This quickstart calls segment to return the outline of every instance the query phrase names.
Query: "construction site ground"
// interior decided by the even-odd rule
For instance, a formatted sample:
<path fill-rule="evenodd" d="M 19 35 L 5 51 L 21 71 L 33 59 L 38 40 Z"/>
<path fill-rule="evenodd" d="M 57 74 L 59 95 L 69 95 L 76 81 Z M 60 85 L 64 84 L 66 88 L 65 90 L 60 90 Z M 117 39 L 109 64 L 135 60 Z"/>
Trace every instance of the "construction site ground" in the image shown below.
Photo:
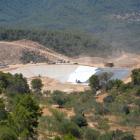
<path fill-rule="evenodd" d="M 38 43 L 26 40 L 21 40 L 17 41 L 11 42 L 6 42 L 0 41 L 0 60 L 2 60 L 10 64 L 9 67 L 10 68 L 1 69 L 1 71 L 9 71 L 13 70 L 17 68 L 30 66 L 47 65 L 46 63 L 28 64 L 25 65 L 21 64 L 17 64 L 20 63 L 20 58 L 22 54 L 22 50 L 28 49 L 26 50 L 31 51 L 35 50 L 40 52 L 40 54 L 44 55 L 50 59 L 52 61 L 56 61 L 57 58 L 60 57 L 64 58 L 66 60 L 70 60 L 70 64 L 66 64 L 69 65 L 70 65 L 77 61 L 79 65 L 81 65 L 92 66 L 100 68 L 104 68 L 104 63 L 107 62 L 113 62 L 115 66 L 115 68 L 140 68 L 140 56 L 135 54 L 121 52 L 121 54 L 119 57 L 113 58 L 113 56 L 108 57 L 110 58 L 92 57 L 80 57 L 77 59 L 70 58 L 61 54 L 55 52 L 43 46 Z M 53 79 L 50 80 L 53 81 L 54 82 L 47 82 L 51 79 L 44 78 L 44 81 L 42 82 L 45 82 L 43 90 L 54 90 L 59 89 L 64 91 L 68 91 L 68 92 L 76 90 L 77 91 L 78 89 L 83 90 L 85 86 L 77 85 L 72 85 L 68 83 L 59 83 L 55 80 Z M 131 76 L 131 72 L 123 81 L 126 83 L 131 81 L 130 74 Z M 16 65 L 11 65 L 13 61 L 14 63 L 15 61 Z M 63 64 L 56 63 L 56 65 L 61 65 Z"/>
<path fill-rule="evenodd" d="M 20 40 L 18 41 L 10 42 L 6 42 L 0 41 L 0 60 L 2 60 L 6 62 L 6 63 L 10 63 L 9 68 L 1 69 L 1 71 L 6 72 L 4 71 L 9 71 L 22 67 L 32 66 L 47 65 L 46 63 L 28 64 L 25 65 L 21 64 L 17 64 L 20 63 L 20 57 L 22 54 L 22 50 L 25 49 L 31 51 L 35 50 L 40 52 L 40 54 L 47 56 L 52 61 L 56 61 L 57 58 L 61 57 L 65 59 L 66 60 L 70 60 L 70 64 L 66 64 L 69 65 L 70 65 L 74 63 L 74 62 L 78 62 L 79 65 L 92 66 L 100 68 L 104 68 L 104 63 L 107 62 L 113 62 L 115 66 L 115 68 L 140 68 L 140 56 L 135 54 L 121 52 L 121 54 L 119 57 L 113 58 L 113 56 L 108 57 L 110 58 L 92 57 L 80 57 L 77 59 L 70 58 L 61 54 L 55 52 L 43 46 L 38 43 L 30 41 L 24 40 Z M 58 82 L 54 79 L 53 78 L 49 79 L 50 78 L 44 78 L 43 83 L 45 83 L 43 89 L 44 90 L 50 90 L 52 91 L 58 89 L 69 92 L 72 91 L 78 91 L 83 90 L 89 86 L 77 85 L 72 85 L 68 83 L 62 83 Z M 123 81 L 126 83 L 131 81 L 130 74 L 131 76 L 131 72 Z M 11 65 L 13 61 L 14 63 L 15 61 L 16 65 Z M 57 63 L 54 65 L 61 65 L 63 64 Z M 30 83 L 30 78 L 28 80 Z"/>

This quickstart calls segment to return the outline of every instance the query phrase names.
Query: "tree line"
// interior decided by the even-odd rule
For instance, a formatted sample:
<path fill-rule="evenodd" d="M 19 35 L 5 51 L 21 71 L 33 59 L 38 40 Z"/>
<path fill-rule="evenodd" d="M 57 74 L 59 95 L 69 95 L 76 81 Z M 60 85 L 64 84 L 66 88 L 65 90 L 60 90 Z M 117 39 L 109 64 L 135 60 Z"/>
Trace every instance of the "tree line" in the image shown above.
<path fill-rule="evenodd" d="M 0 72 L 0 94 L 4 94 L 2 95 L 6 98 L 0 98 L 0 139 L 4 140 L 17 140 L 20 136 L 20 139 L 26 139 L 33 138 L 37 137 L 37 132 L 36 134 L 35 128 L 38 127 L 39 122 L 38 119 L 42 114 L 42 110 L 39 106 L 38 102 L 33 99 L 31 95 L 31 91 L 27 82 L 27 79 L 22 76 L 24 75 L 20 74 L 17 74 L 13 75 L 9 73 L 6 73 Z"/>
<path fill-rule="evenodd" d="M 112 52 L 116 50 L 113 46 L 107 43 L 100 38 L 89 33 L 78 30 L 64 31 L 58 31 L 42 29 L 28 29 L 30 30 L 22 29 L 14 29 L 2 28 L 1 26 L 0 31 L 0 40 L 3 41 L 12 41 L 24 39 L 31 40 L 39 43 L 57 52 L 65 55 L 71 57 L 75 57 L 81 54 L 83 54 L 89 56 L 98 56 L 107 57 L 107 56 L 112 54 Z"/>

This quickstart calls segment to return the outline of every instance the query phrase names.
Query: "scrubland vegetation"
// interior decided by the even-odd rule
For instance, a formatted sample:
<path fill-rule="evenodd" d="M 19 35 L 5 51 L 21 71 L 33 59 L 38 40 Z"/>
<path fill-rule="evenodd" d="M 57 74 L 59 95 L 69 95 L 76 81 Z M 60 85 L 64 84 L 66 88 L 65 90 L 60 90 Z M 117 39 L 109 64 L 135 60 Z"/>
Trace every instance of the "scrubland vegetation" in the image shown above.
<path fill-rule="evenodd" d="M 1 94 L 0 105 L 0 139 L 12 140 L 11 139 L 15 140 L 19 137 L 22 139 L 37 139 L 41 135 L 42 139 L 51 139 L 58 140 L 58 139 L 71 140 L 79 139 L 88 140 L 135 140 L 134 133 L 140 125 L 140 98 L 139 100 L 140 92 L 139 82 L 140 69 L 134 69 L 131 76 L 132 78 L 132 82 L 125 84 L 120 80 L 110 80 L 105 83 L 99 84 L 100 78 L 103 80 L 103 75 L 106 75 L 107 73 L 102 74 L 99 76 L 93 75 L 90 79 L 90 85 L 97 82 L 96 86 L 91 86 L 91 90 L 87 90 L 82 92 L 72 92 L 69 94 L 56 90 L 52 94 L 50 90 L 41 92 L 42 87 L 43 85 L 41 79 L 36 79 L 32 80 L 31 84 L 33 91 L 29 89 L 29 85 L 27 83 L 27 79 L 20 74 L 12 75 L 8 73 L 7 74 L 0 72 L 0 90 Z M 129 128 L 129 131 L 124 131 L 117 129 L 114 131 L 110 131 L 110 124 L 112 123 L 108 116 L 116 116 L 116 123 L 121 126 Z M 95 96 L 97 90 L 101 90 L 101 94 L 108 93 L 108 96 L 104 97 L 103 102 L 97 102 Z M 44 108 L 48 109 L 48 115 L 42 115 Z M 73 112 L 73 116 L 69 116 L 68 112 Z M 58 108 L 53 108 L 54 104 L 58 106 Z M 39 104 L 44 107 L 40 108 Z M 61 110 L 65 109 L 65 111 Z"/>
<path fill-rule="evenodd" d="M 34 51 L 24 51 L 23 49 L 22 54 L 22 56 L 20 58 L 23 63 L 30 63 L 30 61 L 36 62 L 40 63 L 38 62 L 45 62 L 46 61 L 47 63 L 48 59 L 48 58 L 43 57 L 45 56 L 40 55 L 40 52 Z"/>

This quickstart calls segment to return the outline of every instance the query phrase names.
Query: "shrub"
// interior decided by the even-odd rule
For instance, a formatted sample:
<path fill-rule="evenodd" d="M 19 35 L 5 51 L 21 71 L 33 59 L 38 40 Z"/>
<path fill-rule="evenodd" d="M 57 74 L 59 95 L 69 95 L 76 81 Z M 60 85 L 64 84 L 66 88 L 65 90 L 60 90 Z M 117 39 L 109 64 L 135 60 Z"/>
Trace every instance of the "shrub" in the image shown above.
<path fill-rule="evenodd" d="M 29 89 L 29 85 L 28 85 L 26 77 L 25 79 L 22 74 L 17 74 L 17 73 L 13 76 L 12 80 L 13 78 L 13 82 L 9 85 L 7 89 L 10 91 L 15 93 L 18 94 L 31 93 L 31 90 Z"/>
<path fill-rule="evenodd" d="M 81 136 L 81 132 L 80 129 L 77 124 L 74 123 L 70 123 L 72 124 L 69 128 L 69 132 L 72 134 L 74 134 L 72 135 L 78 138 L 82 137 Z"/>
<path fill-rule="evenodd" d="M 31 51 L 23 50 L 22 53 L 22 57 L 20 58 L 22 62 L 28 62 L 29 63 L 31 61 L 41 62 L 45 62 L 46 58 L 42 55 L 39 55 L 41 54 L 37 51 Z"/>
<path fill-rule="evenodd" d="M 52 94 L 52 96 L 62 95 L 63 93 L 63 92 L 58 90 L 54 90 Z"/>
<path fill-rule="evenodd" d="M 114 81 L 116 80 L 110 80 L 106 83 L 102 83 L 102 89 L 106 91 L 113 89 L 114 85 L 115 87 L 115 82 Z"/>
<path fill-rule="evenodd" d="M 97 140 L 113 140 L 112 135 L 110 133 L 106 133 L 104 134 L 100 136 L 99 136 Z"/>
<path fill-rule="evenodd" d="M 5 109 L 5 104 L 3 103 L 3 99 L 0 98 L 0 122 L 2 120 L 6 120 L 7 118 L 7 113 Z"/>
<path fill-rule="evenodd" d="M 70 102 L 66 102 L 64 106 L 67 110 L 71 110 L 73 106 L 72 102 L 68 101 Z"/>
<path fill-rule="evenodd" d="M 103 120 L 101 121 L 99 121 L 98 125 L 98 129 L 103 129 L 105 131 L 109 130 L 110 127 L 108 123 L 107 125 L 107 122 Z"/>
<path fill-rule="evenodd" d="M 136 95 L 139 96 L 140 96 L 140 88 L 139 86 L 136 92 Z"/>
<path fill-rule="evenodd" d="M 69 132 L 68 135 L 63 139 L 66 140 L 76 140 L 76 138 L 74 138 L 72 134 Z"/>
<path fill-rule="evenodd" d="M 49 90 L 44 90 L 43 93 L 44 94 L 47 96 L 51 94 L 51 91 Z"/>
<path fill-rule="evenodd" d="M 62 123 L 58 125 L 57 131 L 60 135 L 64 135 L 68 133 L 69 131 L 69 127 L 70 129 L 71 123 L 69 122 L 65 122 L 63 121 Z"/>
<path fill-rule="evenodd" d="M 78 138 L 82 137 L 81 136 L 81 132 L 79 128 L 75 123 L 63 122 L 58 126 L 58 130 L 57 130 L 59 134 L 64 135 L 70 132 L 72 135 Z"/>
<path fill-rule="evenodd" d="M 17 140 L 18 138 L 17 134 L 11 129 L 7 127 L 3 127 L 5 126 L 1 127 L 0 128 L 0 139 L 3 140 Z"/>
<path fill-rule="evenodd" d="M 61 140 L 61 137 L 59 135 L 55 135 L 54 140 Z"/>
<path fill-rule="evenodd" d="M 111 103 L 115 101 L 115 98 L 111 95 L 109 95 L 102 100 L 106 103 Z"/>
<path fill-rule="evenodd" d="M 94 108 L 95 111 L 100 115 L 106 115 L 110 112 L 107 108 L 106 109 L 102 103 L 96 102 Z"/>
<path fill-rule="evenodd" d="M 140 74 L 140 69 L 135 69 L 133 70 L 132 71 L 131 77 L 132 79 L 132 83 L 135 85 L 140 84 L 140 77 L 139 72 Z"/>
<path fill-rule="evenodd" d="M 78 114 L 79 115 L 76 115 L 71 118 L 71 122 L 75 122 L 79 127 L 86 126 L 87 126 L 87 119 L 84 117 Z"/>
<path fill-rule="evenodd" d="M 37 78 L 35 80 L 34 78 L 31 82 L 31 86 L 33 90 L 34 89 L 36 91 L 41 91 L 41 90 L 43 86 L 41 79 Z"/>
<path fill-rule="evenodd" d="M 122 85 L 123 81 L 119 79 L 115 79 L 117 80 L 114 80 L 115 85 L 117 88 L 117 89 Z"/>
<path fill-rule="evenodd" d="M 100 74 L 99 77 L 101 82 L 105 82 L 103 81 L 107 82 L 109 81 L 109 79 L 115 74 L 112 72 L 104 72 Z"/>
<path fill-rule="evenodd" d="M 120 140 L 136 140 L 134 137 L 134 135 L 127 135 L 129 136 L 125 136 Z"/>
<path fill-rule="evenodd" d="M 123 113 L 124 111 L 127 116 L 130 112 L 130 107 L 128 106 L 124 106 L 122 110 Z"/>
<path fill-rule="evenodd" d="M 85 114 L 89 114 L 92 110 L 92 106 L 90 102 L 89 104 L 89 101 L 85 103 L 75 102 L 74 105 L 74 110 L 75 114 L 79 114 L 83 116 L 84 118 L 85 116 Z M 93 101 L 93 100 L 92 99 L 92 101 Z M 90 105 L 91 105 L 91 106 L 90 107 Z"/>
<path fill-rule="evenodd" d="M 61 123 L 66 117 L 68 115 L 66 113 L 58 111 L 58 110 L 51 108 L 48 110 L 52 113 L 54 120 L 55 120 Z"/>
<path fill-rule="evenodd" d="M 96 130 L 90 129 L 92 128 L 87 128 L 84 133 L 83 136 L 84 140 L 97 140 L 100 135 L 100 132 Z"/>
<path fill-rule="evenodd" d="M 121 130 L 116 129 L 118 130 L 112 132 L 111 134 L 114 139 L 122 137 L 124 134 L 125 133 Z"/>
<path fill-rule="evenodd" d="M 124 92 L 128 89 L 132 89 L 133 88 L 133 84 L 130 82 L 126 84 L 123 83 L 120 87 L 119 90 L 120 92 Z"/>
<path fill-rule="evenodd" d="M 140 99 L 136 99 L 134 102 L 134 104 L 140 106 Z"/>
<path fill-rule="evenodd" d="M 54 102 L 58 104 L 59 106 L 59 108 L 63 108 L 64 104 L 67 102 L 67 98 L 61 95 L 58 95 L 53 97 Z"/>
<path fill-rule="evenodd" d="M 34 92 L 32 95 L 33 99 L 39 102 L 39 104 L 42 99 L 42 93 L 40 92 Z"/>
<path fill-rule="evenodd" d="M 100 87 L 99 80 L 100 82 L 99 77 L 98 75 L 92 75 L 89 79 L 89 85 L 91 88 L 92 90 L 94 88 L 98 90 Z"/>

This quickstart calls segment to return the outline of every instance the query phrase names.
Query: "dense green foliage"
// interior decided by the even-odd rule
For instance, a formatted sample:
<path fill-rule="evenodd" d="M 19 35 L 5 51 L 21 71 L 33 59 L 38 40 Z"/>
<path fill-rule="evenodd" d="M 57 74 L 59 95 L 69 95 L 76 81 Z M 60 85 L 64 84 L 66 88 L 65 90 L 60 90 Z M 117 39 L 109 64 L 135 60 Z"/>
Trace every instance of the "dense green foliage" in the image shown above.
<path fill-rule="evenodd" d="M 84 140 L 97 140 L 100 134 L 99 131 L 94 130 L 90 128 L 87 128 L 84 133 L 83 136 L 84 136 Z"/>
<path fill-rule="evenodd" d="M 75 122 L 79 127 L 87 126 L 87 119 L 84 117 L 80 115 L 76 115 L 71 118 L 71 122 Z"/>
<path fill-rule="evenodd" d="M 12 79 L 13 80 L 11 84 L 8 86 L 8 90 L 9 90 L 15 93 L 21 94 L 26 93 L 30 93 L 31 92 L 29 88 L 29 86 L 27 82 L 27 79 L 22 76 L 24 75 L 20 74 L 15 74 Z"/>
<path fill-rule="evenodd" d="M 61 140 L 61 137 L 57 135 L 56 134 L 53 140 Z"/>
<path fill-rule="evenodd" d="M 41 79 L 37 78 L 35 80 L 34 78 L 31 82 L 31 86 L 33 90 L 34 89 L 36 91 L 40 91 L 42 89 L 43 85 Z"/>
<path fill-rule="evenodd" d="M 132 70 L 132 76 L 131 74 L 132 81 L 134 85 L 140 84 L 140 69 L 136 69 Z"/>
<path fill-rule="evenodd" d="M 139 0 L 99 0 L 81 0 L 83 1 L 75 0 L 59 0 L 61 1 L 53 0 L 46 0 L 48 1 L 40 0 L 25 0 L 21 2 L 17 0 L 12 1 L 8 0 L 1 0 L 0 3 L 1 6 L 0 11 L 1 12 L 0 17 L 0 26 L 19 28 L 43 28 L 57 30 L 66 30 L 75 28 L 79 28 L 98 35 L 103 38 L 110 43 L 122 49 L 126 48 L 127 51 L 132 51 L 140 54 L 139 47 L 140 49 L 140 33 L 139 35 L 140 30 L 139 25 L 140 27 L 140 17 L 139 12 L 140 4 Z"/>
<path fill-rule="evenodd" d="M 6 120 L 7 118 L 8 113 L 6 112 L 5 108 L 5 104 L 4 104 L 2 99 L 0 97 L 0 122 L 2 120 Z"/>
<path fill-rule="evenodd" d="M 111 103 L 115 101 L 115 98 L 111 95 L 109 95 L 102 100 L 106 103 Z"/>
<path fill-rule="evenodd" d="M 74 138 L 72 134 L 69 132 L 68 135 L 63 139 L 66 140 L 76 140 L 76 138 Z"/>
<path fill-rule="evenodd" d="M 66 104 L 65 103 L 69 101 L 70 99 L 65 96 L 65 94 L 60 91 L 54 91 L 52 95 L 54 94 L 53 99 L 55 103 L 59 105 L 59 108 L 64 108 L 62 107 Z"/>
<path fill-rule="evenodd" d="M 38 102 L 35 101 L 31 96 L 31 91 L 27 82 L 27 79 L 22 76 L 24 75 L 20 74 L 17 74 L 13 75 L 9 73 L 6 74 L 2 72 L 0 72 L 0 84 L 1 82 L 0 88 L 2 89 L 2 93 L 6 96 L 6 102 L 0 98 L 0 139 L 5 140 L 11 140 L 11 139 L 15 140 L 19 137 L 22 139 L 29 139 L 29 137 L 33 137 L 36 135 L 35 128 L 38 127 L 38 116 L 39 118 L 42 114 L 41 110 L 42 110 L 39 106 Z"/>
<path fill-rule="evenodd" d="M 104 1 L 102 0 L 91 0 L 87 1 L 85 0 L 81 1 L 75 0 L 67 1 L 69 0 L 63 0 L 59 1 L 53 0 L 44 1 L 32 0 L 21 2 L 17 1 L 18 0 L 12 1 L 8 0 L 5 2 L 6 1 L 1 1 L 0 5 L 2 5 L 1 8 L 2 15 L 0 20 L 2 26 L 2 24 L 6 26 L 28 28 L 36 27 L 45 28 L 62 29 L 60 30 L 76 27 L 81 27 L 86 26 L 87 29 L 90 29 L 95 32 L 96 31 L 105 30 L 107 26 L 106 19 L 101 19 L 103 15 L 113 15 L 111 14 L 120 15 L 127 13 L 131 14 L 133 12 L 137 13 L 139 9 L 140 4 L 138 0 L 131 1 L 131 0 L 126 1 L 126 0 L 121 1 L 109 0 Z M 105 22 L 102 26 L 100 25 L 96 26 L 98 25 L 96 24 L 101 22 Z M 9 11 L 6 10 L 9 9 Z M 137 17 L 139 17 L 138 14 Z M 97 20 L 96 22 L 94 21 Z M 92 25 L 93 27 L 90 26 Z M 93 30 L 96 29 L 95 31 Z"/>
<path fill-rule="evenodd" d="M 92 75 L 89 79 L 89 85 L 91 88 L 92 90 L 93 88 L 98 90 L 100 87 L 100 80 L 98 75 Z"/>
<path fill-rule="evenodd" d="M 136 140 L 134 137 L 134 135 L 129 135 L 124 137 L 120 140 Z"/>
<path fill-rule="evenodd" d="M 69 56 L 77 56 L 81 54 L 95 56 L 99 56 L 106 57 L 109 55 L 111 55 L 114 50 L 116 50 L 113 46 L 107 43 L 100 38 L 89 33 L 80 31 L 81 30 L 63 31 L 57 31 L 41 29 L 42 30 L 36 29 L 29 30 L 19 29 L 12 29 L 0 28 L 0 40 L 11 41 L 22 39 L 25 39 L 34 41 L 44 45 L 45 46 L 55 51 L 63 54 Z M 27 54 L 23 52 L 24 56 L 21 59 L 23 60 L 34 59 L 33 53 L 32 55 L 30 52 L 30 56 L 28 52 L 27 52 L 29 56 L 26 59 Z M 43 60 L 43 57 L 39 59 Z M 38 56 L 37 52 L 36 55 L 37 56 Z"/>
<path fill-rule="evenodd" d="M 5 126 L 1 126 L 0 129 L 0 139 L 3 140 L 17 140 L 18 138 L 17 134 L 11 129 Z"/>
<path fill-rule="evenodd" d="M 99 137 L 98 136 L 98 140 L 113 140 L 113 138 L 110 133 L 106 133 L 104 134 Z"/>

